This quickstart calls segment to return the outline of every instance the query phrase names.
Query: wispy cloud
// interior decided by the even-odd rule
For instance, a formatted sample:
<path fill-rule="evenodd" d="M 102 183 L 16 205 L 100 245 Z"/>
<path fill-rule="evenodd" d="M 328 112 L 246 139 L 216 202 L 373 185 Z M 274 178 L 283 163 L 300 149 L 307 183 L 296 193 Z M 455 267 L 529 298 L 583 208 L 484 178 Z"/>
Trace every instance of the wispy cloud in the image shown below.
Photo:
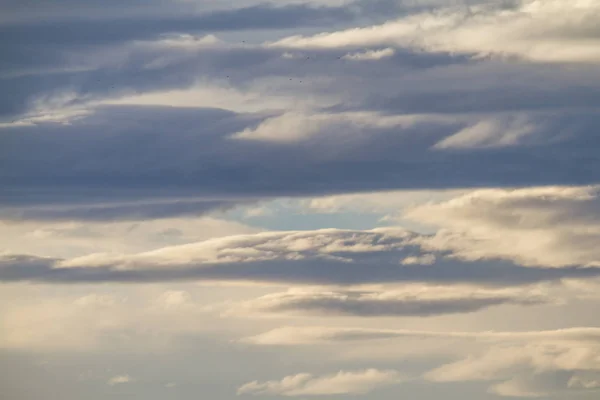
<path fill-rule="evenodd" d="M 307 373 L 288 376 L 279 381 L 270 381 L 262 383 L 257 381 L 246 383 L 238 389 L 238 394 L 269 395 L 298 396 L 315 396 L 349 394 L 362 394 L 367 393 L 379 387 L 383 387 L 400 383 L 406 379 L 401 374 L 396 371 L 388 370 L 382 371 L 374 369 L 369 369 L 362 371 L 341 371 L 336 374 L 317 377 Z"/>

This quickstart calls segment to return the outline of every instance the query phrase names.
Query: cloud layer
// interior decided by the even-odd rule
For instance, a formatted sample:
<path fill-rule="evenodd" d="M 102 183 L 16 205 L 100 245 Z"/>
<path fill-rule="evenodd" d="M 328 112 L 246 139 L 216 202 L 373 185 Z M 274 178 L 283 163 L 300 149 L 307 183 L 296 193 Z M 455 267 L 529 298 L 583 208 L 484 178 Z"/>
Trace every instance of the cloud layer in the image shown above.
<path fill-rule="evenodd" d="M 0 100 L 2 141 L 9 150 L 1 153 L 2 219 L 137 219 L 208 213 L 259 199 L 283 196 L 309 196 L 398 189 L 427 189 L 558 184 L 567 185 L 598 183 L 594 134 L 600 97 L 595 22 L 599 8 L 591 1 L 546 0 L 505 2 L 469 7 L 442 7 L 444 2 L 407 2 L 299 3 L 278 5 L 245 1 L 235 9 L 180 2 L 167 14 L 160 13 L 168 2 L 156 0 L 145 10 L 136 3 L 128 4 L 119 19 L 113 12 L 86 20 L 78 19 L 85 10 L 64 2 L 54 2 L 45 10 L 47 20 L 15 3 L 5 7 L 14 22 L 0 22 L 0 32 L 14 40 L 3 45 L 10 61 L 0 66 L 0 89 L 12 96 Z M 258 26 L 282 39 L 273 41 L 246 33 Z M 290 28 L 321 31 L 319 35 L 290 35 Z M 537 63 L 497 59 L 495 55 L 515 55 Z M 395 11 L 400 17 L 382 24 L 373 24 Z M 245 36 L 226 36 L 233 31 L 243 31 Z M 417 8 L 428 10 L 407 16 Z"/>
<path fill-rule="evenodd" d="M 449 332 L 403 331 L 367 329 L 307 327 L 301 328 L 288 327 L 275 330 L 245 340 L 246 342 L 261 345 L 302 345 L 324 343 L 333 343 L 342 344 L 346 342 L 358 343 L 375 340 L 398 341 L 404 338 L 417 338 L 424 340 L 476 341 L 485 344 L 467 356 L 424 372 L 421 379 L 434 382 L 453 382 L 476 381 L 490 382 L 490 391 L 501 396 L 520 397 L 540 397 L 563 394 L 582 394 L 592 392 L 598 388 L 599 367 L 598 360 L 599 350 L 599 332 L 597 328 L 576 328 L 552 331 L 512 332 Z"/>
<path fill-rule="evenodd" d="M 414 399 L 512 397 L 596 398 L 600 387 L 600 335 L 596 315 L 600 277 L 600 164 L 598 130 L 600 123 L 600 3 L 593 0 L 125 0 L 9 0 L 0 2 L 0 284 L 0 370 L 0 384 L 11 398 L 105 399 L 122 397 L 147 399 L 208 397 L 229 400 L 239 396 L 409 398 Z"/>
<path fill-rule="evenodd" d="M 196 280 L 322 285 L 357 285 L 373 283 L 413 282 L 448 283 L 478 283 L 490 285 L 520 285 L 537 282 L 558 280 L 569 277 L 580 278 L 597 276 L 600 270 L 594 267 L 564 266 L 560 267 L 539 265 L 524 266 L 493 258 L 486 260 L 465 260 L 459 251 L 455 256 L 451 247 L 434 249 L 436 256 L 434 263 L 423 254 L 432 254 L 430 249 L 436 242 L 436 237 L 424 236 L 398 228 L 379 228 L 374 230 L 360 231 L 328 229 L 314 231 L 270 232 L 213 239 L 201 242 L 163 248 L 136 254 L 94 254 L 68 259 L 55 259 L 24 255 L 5 255 L 1 257 L 0 281 L 33 281 L 50 283 L 83 282 L 146 282 Z"/>

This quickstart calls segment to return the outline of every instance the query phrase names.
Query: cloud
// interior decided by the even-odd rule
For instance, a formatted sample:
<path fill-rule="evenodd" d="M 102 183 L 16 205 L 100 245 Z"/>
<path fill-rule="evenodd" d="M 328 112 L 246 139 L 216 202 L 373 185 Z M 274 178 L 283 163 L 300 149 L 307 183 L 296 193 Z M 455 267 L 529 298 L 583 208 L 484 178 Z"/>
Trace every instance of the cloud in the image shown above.
<path fill-rule="evenodd" d="M 195 32 L 238 31 L 258 29 L 287 29 L 305 26 L 321 26 L 330 23 L 351 21 L 356 17 L 344 7 L 312 6 L 306 3 L 288 4 L 277 6 L 268 3 L 256 4 L 245 7 L 222 9 L 215 9 L 204 12 L 198 12 L 188 7 L 183 7 L 179 13 L 167 13 L 151 15 L 132 15 L 127 18 L 63 18 L 60 25 L 53 21 L 41 20 L 25 21 L 15 24 L 5 24 L 0 27 L 0 35 L 7 35 L 30 45 L 56 45 L 60 46 L 90 44 L 95 45 L 129 41 L 136 39 L 152 38 L 167 33 Z M 77 35 L 70 35 L 69 32 L 77 32 Z"/>
<path fill-rule="evenodd" d="M 406 378 L 396 371 L 390 370 L 367 369 L 362 371 L 341 371 L 336 374 L 319 377 L 306 373 L 288 376 L 279 381 L 268 381 L 263 383 L 256 381 L 250 382 L 245 384 L 238 389 L 238 394 L 269 395 L 298 396 L 315 396 L 349 394 L 364 394 L 381 387 L 399 384 L 406 379 Z"/>
<path fill-rule="evenodd" d="M 500 331 L 472 332 L 425 331 L 409 330 L 365 328 L 352 328 L 305 326 L 297 327 L 287 326 L 274 329 L 255 336 L 243 338 L 240 342 L 261 345 L 310 345 L 321 344 L 332 345 L 337 343 L 385 340 L 409 338 L 434 339 L 447 338 L 473 340 L 481 340 L 492 343 L 518 341 L 536 341 L 570 343 L 592 343 L 600 341 L 600 329 L 592 327 L 586 328 L 571 328 L 543 331 L 501 332 Z"/>
<path fill-rule="evenodd" d="M 194 287 L 150 286 L 107 287 L 87 286 L 52 288 L 41 286 L 20 287 L 12 285 L 4 285 L 4 300 L 0 312 L 3 329 L 0 338 L 0 349 L 6 351 L 54 354 L 73 352 L 95 354 L 116 352 L 133 355 L 150 351 L 167 354 L 185 346 L 185 337 L 203 338 L 221 330 L 219 335 L 223 336 L 223 326 L 209 321 L 216 322 L 202 302 L 203 294 L 194 293 Z M 239 298 L 229 292 L 230 298 Z M 228 290 L 221 290 L 221 295 Z"/>
<path fill-rule="evenodd" d="M 437 382 L 480 381 L 502 381 L 491 386 L 490 391 L 502 396 L 521 397 L 544 397 L 553 394 L 587 392 L 596 389 L 593 383 L 600 375 L 598 361 L 600 350 L 598 342 L 586 343 L 540 343 L 531 342 L 517 345 L 504 344 L 493 346 L 481 354 L 463 359 L 440 367 L 425 374 L 426 379 Z M 521 375 L 516 377 L 517 371 L 523 371 Z M 588 386 L 579 382 L 589 382 Z"/>
<path fill-rule="evenodd" d="M 383 330 L 363 328 L 341 328 L 319 327 L 304 327 L 282 327 L 254 336 L 243 338 L 239 342 L 260 345 L 291 345 L 332 344 L 337 342 L 386 339 L 399 337 L 403 333 L 390 330 Z"/>
<path fill-rule="evenodd" d="M 398 190 L 396 191 L 381 191 L 301 198 L 294 201 L 288 201 L 284 204 L 270 202 L 265 204 L 277 209 L 279 213 L 284 212 L 291 212 L 302 215 L 311 215 L 318 214 L 327 216 L 333 214 L 365 216 L 378 218 L 378 223 L 387 224 L 397 224 L 421 232 L 430 232 L 427 226 L 419 226 L 413 221 L 402 218 L 403 210 L 421 204 L 432 202 L 438 202 L 456 197 L 469 191 L 455 190 L 421 190 L 417 191 L 407 190 Z"/>
<path fill-rule="evenodd" d="M 80 204 L 34 207 L 12 207 L 0 212 L 0 218 L 5 220 L 22 221 L 28 220 L 45 221 L 102 221 L 106 222 L 115 221 L 137 221 L 147 219 L 159 219 L 182 216 L 199 216 L 220 211 L 225 211 L 245 203 L 225 200 L 187 200 L 168 199 L 160 201 L 144 201 L 124 203 L 118 202 L 102 204 Z"/>
<path fill-rule="evenodd" d="M 0 50 L 0 283 L 0 348 L 14 371 L 4 379 L 16 397 L 40 397 L 30 391 L 40 386 L 66 400 L 87 389 L 121 385 L 148 399 L 176 382 L 178 395 L 202 383 L 208 397 L 225 398 L 233 393 L 262 396 L 396 395 L 370 392 L 405 381 L 404 367 L 425 384 L 460 382 L 458 390 L 444 384 L 450 398 L 473 382 L 497 395 L 518 397 L 594 395 L 600 383 L 600 334 L 597 327 L 575 328 L 592 322 L 600 269 L 598 210 L 600 94 L 599 5 L 591 0 L 450 1 L 446 0 L 222 0 L 216 1 L 118 0 L 8 0 L 0 4 Z M 285 229 L 295 226 L 374 226 L 382 215 L 407 229 L 263 231 L 222 218 L 250 218 L 249 222 Z M 175 378 L 155 374 L 154 365 L 175 364 L 214 352 L 213 365 L 175 371 Z M 422 396 L 420 384 L 392 388 L 407 398 Z M 308 213 L 339 213 L 323 219 Z M 507 331 L 475 331 L 493 326 Z M 265 317 L 252 322 L 239 316 Z M 110 363 L 110 374 L 97 372 Z M 357 327 L 339 327 L 348 320 Z"/>
<path fill-rule="evenodd" d="M 401 261 L 402 266 L 403 265 L 431 265 L 435 263 L 436 257 L 432 254 L 425 254 L 421 256 L 413 256 L 407 257 Z"/>
<path fill-rule="evenodd" d="M 133 382 L 133 379 L 128 375 L 118 375 L 120 376 L 115 376 L 109 379 L 107 383 L 109 386 L 113 386 Z"/>
<path fill-rule="evenodd" d="M 372 113 L 305 114 L 297 113 L 286 113 L 265 120 L 258 127 L 235 133 L 231 138 L 247 140 L 256 140 L 279 143 L 295 143 L 308 140 L 315 135 L 328 136 L 336 131 L 343 131 L 347 141 L 354 140 L 359 141 L 364 135 L 364 129 L 393 128 L 401 129 L 412 126 L 417 122 L 419 118 L 398 116 L 393 117 L 380 115 Z"/>
<path fill-rule="evenodd" d="M 374 317 L 381 316 L 418 316 L 423 317 L 447 314 L 475 312 L 490 307 L 508 304 L 527 306 L 544 304 L 550 301 L 546 296 L 527 290 L 491 290 L 456 286 L 454 287 L 407 285 L 400 289 L 384 291 L 327 291 L 291 289 L 286 292 L 269 294 L 259 298 L 243 302 L 232 307 L 228 313 L 244 316 L 262 315 L 269 316 L 309 315 Z"/>
<path fill-rule="evenodd" d="M 243 44 L 211 31 L 198 33 L 188 30 L 173 34 L 152 36 L 99 48 L 91 46 L 63 56 L 45 68 L 40 55 L 35 71 L 5 71 L 0 83 L 11 96 L 0 99 L 0 107 L 5 104 L 2 143 L 11 150 L 3 153 L 0 182 L 8 194 L 0 196 L 5 218 L 38 219 L 149 218 L 209 212 L 259 198 L 283 196 L 317 196 L 383 190 L 598 183 L 593 131 L 599 120 L 592 107 L 600 103 L 597 71 L 581 65 L 567 69 L 557 65 L 533 66 L 529 64 L 486 60 L 394 47 L 392 55 L 371 63 L 342 59 L 346 53 L 378 51 L 382 48 L 306 49 L 273 48 L 259 42 Z M 27 208 L 33 199 L 42 206 L 70 206 Z M 301 58 L 282 58 L 287 52 Z M 168 204 L 156 204 L 168 195 Z M 86 205 L 78 208 L 68 202 Z M 228 111 L 207 107 L 226 107 Z"/>
<path fill-rule="evenodd" d="M 521 118 L 516 118 L 513 120 L 497 120 L 481 121 L 454 134 L 433 145 L 433 149 L 462 149 L 488 147 L 493 147 L 514 146 L 523 143 L 527 137 L 541 129 Z"/>
<path fill-rule="evenodd" d="M 471 343 L 470 350 L 462 350 L 453 355 L 457 360 L 424 372 L 421 379 L 431 382 L 454 382 L 477 381 L 490 383 L 489 391 L 501 396 L 522 397 L 543 397 L 551 395 L 573 395 L 596 390 L 599 376 L 600 332 L 598 328 L 573 328 L 550 331 L 501 332 L 446 332 L 374 329 L 363 328 L 285 327 L 244 339 L 243 342 L 258 345 L 306 345 L 310 344 L 341 345 L 353 345 L 367 341 L 386 341 L 387 347 L 409 338 L 438 341 L 445 339 L 454 340 L 452 346 L 458 346 L 457 341 Z"/>
<path fill-rule="evenodd" d="M 128 254 L 147 251 L 160 247 L 182 244 L 218 237 L 228 236 L 243 233 L 255 233 L 262 230 L 233 221 L 210 217 L 189 218 L 171 218 L 142 221 L 24 221 L 20 222 L 8 221 L 0 222 L 0 234 L 3 238 L 3 252 L 8 253 L 24 253 L 37 256 L 64 258 L 77 257 L 99 252 L 116 252 Z"/>
<path fill-rule="evenodd" d="M 473 191 L 450 200 L 416 206 L 408 209 L 404 216 L 422 223 L 434 224 L 443 230 L 434 236 L 418 240 L 425 248 L 451 252 L 456 256 L 470 260 L 493 258 L 503 258 L 525 265 L 543 265 L 557 267 L 572 265 L 595 266 L 600 260 L 596 244 L 600 233 L 600 224 L 597 217 L 600 205 L 597 186 L 578 187 L 547 187 L 516 189 L 489 189 Z"/>
<path fill-rule="evenodd" d="M 310 36 L 293 36 L 276 41 L 273 46 L 292 48 L 331 48 L 357 46 L 406 46 L 433 51 L 461 52 L 484 56 L 491 54 L 516 56 L 539 62 L 579 62 L 598 63 L 600 59 L 596 20 L 600 11 L 596 3 L 585 0 L 576 1 L 558 0 L 545 1 L 521 0 L 514 9 L 493 5 L 438 10 L 421 14 L 412 15 L 378 25 Z"/>
<path fill-rule="evenodd" d="M 279 196 L 316 196 L 390 189 L 454 188 L 495 184 L 517 186 L 529 184 L 596 182 L 596 154 L 588 154 L 593 138 L 586 136 L 598 117 L 581 118 L 575 126 L 572 119 L 547 120 L 543 125 L 553 127 L 540 136 L 528 139 L 527 146 L 479 148 L 476 141 L 467 151 L 430 151 L 434 145 L 472 124 L 435 118 L 398 116 L 384 117 L 369 113 L 310 116 L 285 114 L 276 117 L 209 109 L 114 105 L 99 108 L 92 113 L 65 125 L 47 122 L 29 126 L 6 128 L 2 136 L 11 151 L 3 153 L 0 181 L 5 189 L 0 197 L 2 219 L 82 219 L 93 220 L 161 218 L 180 215 L 197 215 Z M 239 132 L 259 140 L 231 140 Z M 562 140 L 556 140 L 568 130 L 572 132 Z M 536 152 L 535 163 L 530 154 Z M 86 131 L 85 139 L 80 133 Z"/>
<path fill-rule="evenodd" d="M 198 33 L 182 24 L 177 33 L 144 35 L 132 42 L 117 38 L 112 45 L 76 47 L 75 51 L 49 49 L 48 65 L 41 53 L 35 55 L 36 65 L 30 68 L 14 67 L 15 59 L 3 71 L 0 90 L 12 94 L 0 100 L 3 109 L 2 140 L 10 150 L 2 154 L 0 182 L 9 194 L 1 195 L 0 205 L 14 205 L 2 214 L 14 219 L 125 218 L 129 215 L 152 218 L 220 210 L 250 199 L 283 196 L 317 196 L 378 190 L 597 183 L 597 160 L 592 132 L 599 120 L 592 108 L 600 103 L 597 71 L 580 65 L 567 69 L 557 65 L 537 66 L 493 60 L 471 60 L 467 57 L 401 47 L 303 49 L 271 47 L 256 40 L 246 45 L 210 29 Z M 375 62 L 356 62 L 343 58 L 345 54 L 374 55 L 391 49 L 394 53 Z M 261 5 L 253 12 L 281 12 L 298 6 Z M 59 207 L 26 208 L 32 200 L 49 207 L 49 198 L 70 210 Z M 160 24 L 151 24 L 152 18 L 142 19 L 145 26 L 160 28 Z M 170 193 L 169 205 L 155 203 L 163 198 Z M 69 24 L 52 23 L 51 29 L 62 29 Z M 86 207 L 72 207 L 73 198 Z M 287 59 L 281 56 L 288 53 L 301 58 Z M 327 13 L 323 7 L 303 6 Z M 241 8 L 227 13 L 251 12 Z M 110 28 L 102 21 L 102 34 Z M 208 108 L 227 107 L 236 112 Z M 79 23 L 85 32 L 88 20 Z M 132 21 L 124 17 L 118 24 Z M 44 41 L 47 35 L 34 35 Z"/>
<path fill-rule="evenodd" d="M 553 267 L 535 266 L 520 266 L 509 262 L 491 259 L 471 261 L 452 256 L 448 253 L 434 252 L 436 259 L 433 264 L 419 265 L 402 265 L 401 261 L 408 257 L 422 255 L 420 242 L 428 242 L 432 237 L 419 235 L 399 228 L 379 228 L 374 230 L 360 231 L 330 229 L 311 231 L 269 232 L 220 238 L 177 246 L 171 246 L 135 254 L 90 254 L 80 257 L 62 259 L 6 254 L 0 260 L 0 281 L 33 281 L 51 283 L 82 282 L 148 282 L 193 280 L 198 281 L 245 282 L 305 285 L 359 285 L 371 283 L 416 282 L 441 283 L 475 283 L 493 285 L 522 285 L 537 282 L 598 276 L 598 267 L 581 268 L 574 266 Z M 425 254 L 433 254 L 429 248 Z"/>
<path fill-rule="evenodd" d="M 379 50 L 372 50 L 360 53 L 345 54 L 344 59 L 361 61 L 370 60 L 380 60 L 380 59 L 393 56 L 395 52 L 393 48 L 387 48 Z"/>

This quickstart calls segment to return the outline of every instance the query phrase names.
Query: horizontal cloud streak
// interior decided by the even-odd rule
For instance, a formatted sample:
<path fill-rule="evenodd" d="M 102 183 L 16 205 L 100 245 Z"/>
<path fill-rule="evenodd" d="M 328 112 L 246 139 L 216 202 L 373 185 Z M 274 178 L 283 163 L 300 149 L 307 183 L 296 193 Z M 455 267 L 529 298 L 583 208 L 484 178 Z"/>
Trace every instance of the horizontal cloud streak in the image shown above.
<path fill-rule="evenodd" d="M 400 289 L 384 291 L 337 291 L 291 290 L 287 292 L 270 294 L 259 298 L 243 302 L 232 307 L 228 313 L 241 316 L 288 316 L 293 315 L 352 316 L 368 317 L 389 316 L 387 317 L 418 316 L 423 317 L 450 314 L 475 312 L 490 307 L 504 305 L 513 305 L 528 306 L 549 303 L 550 299 L 544 295 L 515 290 L 490 290 L 465 287 L 413 286 L 408 285 Z"/>
<path fill-rule="evenodd" d="M 433 331 L 400 330 L 388 329 L 354 328 L 317 327 L 313 326 L 278 328 L 252 337 L 243 338 L 240 342 L 261 345 L 294 345 L 331 344 L 358 341 L 384 340 L 398 338 L 449 338 L 493 341 L 509 341 L 514 340 L 521 341 L 536 340 L 566 342 L 600 342 L 600 328 L 586 327 L 577 327 L 565 329 L 542 331 L 504 332 L 455 332 Z"/>
<path fill-rule="evenodd" d="M 542 266 L 526 267 L 499 260 L 473 261 L 462 260 L 447 253 L 438 253 L 434 263 L 402 265 L 402 260 L 422 253 L 417 242 L 422 239 L 419 235 L 400 229 L 386 228 L 367 231 L 324 230 L 293 232 L 273 232 L 213 239 L 203 242 L 163 248 L 149 252 L 127 255 L 96 254 L 70 259 L 56 259 L 17 255 L 4 255 L 0 263 L 0 281 L 34 281 L 51 283 L 86 282 L 146 282 L 195 280 L 263 282 L 289 284 L 335 285 L 357 285 L 369 283 L 414 282 L 449 283 L 482 283 L 492 285 L 520 285 L 537 282 L 553 281 L 569 277 L 591 277 L 600 275 L 600 269 L 571 266 L 547 268 Z"/>
<path fill-rule="evenodd" d="M 516 2 L 517 7 L 508 10 L 504 7 L 493 4 L 462 9 L 435 10 L 438 12 L 413 15 L 394 21 L 389 21 L 381 25 L 329 33 L 323 33 L 310 37 L 294 36 L 275 42 L 273 46 L 309 48 L 329 48 L 353 46 L 402 45 L 430 50 L 471 53 L 481 56 L 492 54 L 518 56 L 535 61 L 548 62 L 599 62 L 597 21 L 600 9 L 595 3 L 587 1 L 568 1 L 564 0 L 542 1 L 522 0 Z M 567 50 L 565 43 L 570 43 Z"/>
<path fill-rule="evenodd" d="M 349 394 L 362 394 L 367 393 L 377 388 L 397 384 L 406 379 L 397 371 L 389 370 L 382 371 L 374 369 L 369 369 L 362 371 L 341 371 L 337 374 L 320 377 L 316 377 L 310 374 L 299 374 L 285 377 L 280 381 L 270 381 L 262 383 L 257 381 L 246 383 L 238 389 L 238 394 L 269 395 L 298 396 L 315 396 Z"/>

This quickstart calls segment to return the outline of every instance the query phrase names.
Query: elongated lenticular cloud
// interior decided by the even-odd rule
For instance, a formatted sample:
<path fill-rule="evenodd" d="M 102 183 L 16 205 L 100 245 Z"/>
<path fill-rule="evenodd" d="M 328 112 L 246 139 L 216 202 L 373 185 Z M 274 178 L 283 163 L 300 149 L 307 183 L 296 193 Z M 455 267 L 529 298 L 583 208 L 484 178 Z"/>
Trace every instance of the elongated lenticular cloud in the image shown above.
<path fill-rule="evenodd" d="M 255 336 L 243 338 L 240 342 L 258 345 L 305 345 L 328 344 L 410 338 L 452 338 L 470 340 L 482 340 L 491 342 L 516 340 L 520 341 L 537 340 L 541 341 L 570 343 L 571 342 L 593 343 L 600 342 L 600 328 L 588 327 L 569 328 L 556 330 L 540 331 L 505 332 L 497 331 L 475 332 L 461 332 L 427 331 L 388 329 L 360 328 L 344 328 L 311 326 L 295 327 L 289 326 L 274 329 Z"/>
<path fill-rule="evenodd" d="M 229 311 L 235 315 L 276 316 L 303 315 L 376 317 L 429 316 L 474 312 L 495 306 L 506 305 L 517 305 L 526 306 L 546 304 L 552 301 L 541 293 L 537 294 L 530 288 L 523 290 L 495 290 L 454 286 L 445 287 L 439 286 L 430 286 L 407 285 L 399 289 L 384 291 L 340 291 L 292 290 L 281 293 L 274 293 L 233 306 Z"/>
<path fill-rule="evenodd" d="M 312 231 L 270 232 L 226 237 L 134 254 L 94 254 L 68 259 L 57 259 L 23 255 L 3 255 L 0 264 L 0 281 L 28 281 L 54 283 L 83 282 L 91 283 L 110 282 L 133 282 L 208 281 L 324 285 L 358 285 L 372 283 L 417 282 L 442 283 L 478 283 L 492 285 L 522 285 L 536 282 L 553 281 L 571 277 L 576 278 L 599 276 L 600 269 L 594 267 L 582 268 L 578 266 L 537 264 L 525 266 L 493 258 L 473 260 L 463 257 L 459 251 L 455 255 L 450 248 L 437 248 L 435 262 L 427 258 L 425 263 L 405 263 L 406 258 L 429 254 L 438 239 L 434 236 L 424 236 L 398 228 L 380 228 L 366 231 L 329 229 Z"/>

